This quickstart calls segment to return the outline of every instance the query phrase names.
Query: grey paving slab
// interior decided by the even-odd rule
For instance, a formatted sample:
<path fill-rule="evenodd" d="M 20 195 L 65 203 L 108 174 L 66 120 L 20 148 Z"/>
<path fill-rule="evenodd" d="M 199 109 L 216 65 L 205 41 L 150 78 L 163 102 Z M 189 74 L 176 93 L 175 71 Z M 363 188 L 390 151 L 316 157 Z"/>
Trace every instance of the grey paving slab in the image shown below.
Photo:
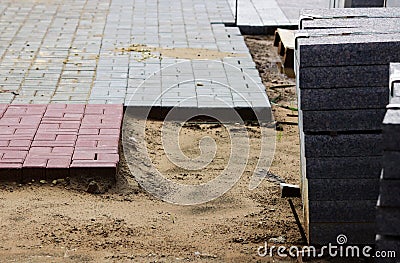
<path fill-rule="evenodd" d="M 261 79 L 238 27 L 225 27 L 235 21 L 227 0 L 182 0 L 178 1 L 140 0 L 121 0 L 95 1 L 77 0 L 69 1 L 57 0 L 45 5 L 41 2 L 6 0 L 0 3 L 0 72 L 0 88 L 7 91 L 0 96 L 0 103 L 34 103 L 38 102 L 55 103 L 63 102 L 112 103 L 123 103 L 127 106 L 153 106 L 155 96 L 142 96 L 139 87 L 146 94 L 160 95 L 159 106 L 234 108 L 253 108 L 257 111 L 263 112 L 270 107 Z M 188 52 L 217 52 L 215 56 L 205 60 L 179 55 L 179 49 Z M 125 52 L 120 49 L 140 45 L 151 51 L 134 50 Z M 177 48 L 178 55 L 164 55 L 164 49 Z M 211 100 L 197 99 L 198 94 L 212 98 Z M 192 103 L 184 102 L 189 95 L 195 97 Z M 262 96 L 253 96 L 253 94 L 265 94 Z M 188 81 L 188 85 L 180 85 Z"/>
<path fill-rule="evenodd" d="M 319 8 L 328 8 L 329 6 L 329 2 L 331 1 L 321 0 L 308 0 L 304 1 L 290 0 L 277 0 L 278 4 L 287 17 L 290 21 L 292 23 L 297 25 L 298 23 L 299 16 L 302 9 Z"/>
<path fill-rule="evenodd" d="M 328 8 L 330 1 L 328 0 L 307 0 L 303 1 L 289 0 L 237 0 L 238 7 L 237 12 L 238 13 L 237 24 L 240 27 L 266 27 L 289 26 L 297 26 L 300 14 L 300 10 L 304 8 Z M 236 0 L 228 0 L 233 14 L 235 14 Z"/>

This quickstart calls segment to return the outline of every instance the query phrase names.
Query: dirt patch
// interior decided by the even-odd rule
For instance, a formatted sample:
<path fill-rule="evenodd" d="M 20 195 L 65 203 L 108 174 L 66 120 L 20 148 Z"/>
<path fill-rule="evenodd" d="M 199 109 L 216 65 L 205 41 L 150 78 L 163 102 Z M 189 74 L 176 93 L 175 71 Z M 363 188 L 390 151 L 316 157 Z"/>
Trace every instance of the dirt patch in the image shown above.
<path fill-rule="evenodd" d="M 126 52 L 137 52 L 141 53 L 141 57 L 137 58 L 138 61 L 142 61 L 151 58 L 157 58 L 161 59 L 165 57 L 180 59 L 188 59 L 192 60 L 197 59 L 201 60 L 205 59 L 210 60 L 214 60 L 223 58 L 228 57 L 241 57 L 245 56 L 244 54 L 228 52 L 221 52 L 217 50 L 206 49 L 200 48 L 171 48 L 151 47 L 146 45 L 140 44 L 133 44 L 128 47 L 124 47 L 116 49 L 119 52 L 125 53 Z"/>
<path fill-rule="evenodd" d="M 264 83 L 268 97 L 272 103 L 272 108 L 275 120 L 277 123 L 277 141 L 274 161 L 270 171 L 283 177 L 290 183 L 299 184 L 300 173 L 299 150 L 299 138 L 297 125 L 298 121 L 297 111 L 289 108 L 297 109 L 297 104 L 295 80 L 280 73 L 277 64 L 280 60 L 276 50 L 273 46 L 273 36 L 247 36 L 245 39 Z"/>

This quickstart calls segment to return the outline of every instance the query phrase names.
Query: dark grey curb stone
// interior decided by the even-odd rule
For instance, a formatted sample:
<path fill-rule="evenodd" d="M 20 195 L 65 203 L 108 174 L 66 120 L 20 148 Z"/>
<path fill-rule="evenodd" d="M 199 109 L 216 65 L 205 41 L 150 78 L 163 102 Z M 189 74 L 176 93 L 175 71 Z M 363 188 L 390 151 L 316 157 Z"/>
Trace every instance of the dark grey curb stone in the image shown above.
<path fill-rule="evenodd" d="M 306 173 L 308 179 L 372 179 L 379 178 L 381 172 L 382 162 L 382 158 L 377 156 L 368 156 L 366 157 L 344 157 L 346 158 L 338 157 L 314 158 L 307 158 L 306 163 Z"/>
<path fill-rule="evenodd" d="M 383 152 L 382 143 L 382 134 L 349 134 L 327 135 L 316 135 L 304 134 L 305 152 L 305 157 L 354 157 L 361 156 L 359 157 L 372 156 L 382 156 Z"/>
<path fill-rule="evenodd" d="M 320 34 L 339 34 L 344 32 L 349 33 L 361 33 L 365 32 L 381 34 L 390 32 L 393 33 L 399 32 L 399 28 L 400 21 L 399 17 L 369 18 L 362 17 L 350 18 L 342 18 L 339 17 L 335 18 L 327 18 L 304 20 L 302 23 L 302 27 L 300 32 L 308 31 L 311 35 L 319 33 Z M 313 33 L 312 30 L 324 29 L 328 32 L 324 32 L 321 30 Z"/>
<path fill-rule="evenodd" d="M 376 200 L 353 200 L 351 201 L 309 201 L 309 221 L 313 223 L 319 222 L 332 223 L 357 222 L 370 223 L 375 221 L 375 214 Z"/>
<path fill-rule="evenodd" d="M 400 171 L 399 164 L 400 156 L 400 152 L 396 151 L 385 151 L 383 157 L 382 161 L 384 170 L 383 171 L 383 176 L 382 174 L 383 179 L 391 179 L 400 180 Z"/>
<path fill-rule="evenodd" d="M 390 180 L 382 179 L 380 182 L 380 199 L 379 197 L 381 207 L 388 207 L 388 208 L 392 207 L 397 208 L 395 207 L 400 208 L 400 180 Z"/>
<path fill-rule="evenodd" d="M 377 232 L 382 235 L 396 236 L 400 236 L 400 207 L 396 208 L 389 208 L 377 206 L 377 214 L 376 218 L 377 226 Z"/>
<path fill-rule="evenodd" d="M 314 17 L 314 19 L 326 18 L 343 17 L 341 18 L 348 17 L 358 17 L 377 18 L 400 17 L 400 8 L 355 8 L 333 8 L 329 9 L 305 9 L 301 10 L 300 15 L 303 17 Z"/>
<path fill-rule="evenodd" d="M 376 203 L 378 199 L 379 191 L 379 178 L 374 179 L 308 179 L 308 197 L 309 201 L 315 200 L 318 201 L 327 201 L 350 200 L 352 201 L 357 200 L 372 200 Z"/>
<path fill-rule="evenodd" d="M 297 38 L 296 55 L 301 68 L 308 67 L 343 66 L 358 65 L 389 65 L 390 62 L 400 62 L 400 52 L 392 52 L 398 49 L 400 34 L 362 34 L 336 35 L 319 37 L 301 38 Z"/>
<path fill-rule="evenodd" d="M 297 84 L 300 89 L 323 89 L 365 87 L 387 87 L 389 80 L 389 64 L 383 65 L 350 66 L 343 66 L 339 67 L 335 66 L 299 68 L 297 76 Z"/>
<path fill-rule="evenodd" d="M 375 231 L 375 223 L 310 223 L 309 228 L 309 242 L 314 245 L 327 245 L 328 243 L 337 244 L 337 236 L 341 235 L 345 235 L 348 239 L 347 245 L 357 245 L 374 244 L 376 232 Z"/>
<path fill-rule="evenodd" d="M 302 129 L 305 132 L 344 131 L 376 131 L 382 129 L 382 121 L 385 115 L 385 109 L 365 109 L 361 110 L 346 110 L 306 111 L 302 111 L 303 122 L 301 123 Z"/>
<path fill-rule="evenodd" d="M 384 109 L 389 102 L 389 91 L 386 85 L 383 87 L 359 87 L 353 88 L 311 89 L 301 89 L 300 92 L 300 108 L 303 110 L 332 110 L 355 109 Z"/>

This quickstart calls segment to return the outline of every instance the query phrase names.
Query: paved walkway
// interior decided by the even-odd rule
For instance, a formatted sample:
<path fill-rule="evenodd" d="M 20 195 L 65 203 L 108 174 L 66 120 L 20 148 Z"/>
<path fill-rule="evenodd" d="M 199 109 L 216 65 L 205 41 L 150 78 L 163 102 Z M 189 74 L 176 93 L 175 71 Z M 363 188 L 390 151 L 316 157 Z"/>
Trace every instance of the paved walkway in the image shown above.
<path fill-rule="evenodd" d="M 238 17 L 237 22 L 238 26 L 266 27 L 289 26 L 297 25 L 300 11 L 302 9 L 325 8 L 329 8 L 330 0 L 305 0 L 301 1 L 293 0 L 238 0 Z M 233 13 L 235 13 L 235 4 L 236 0 L 228 0 Z"/>
<path fill-rule="evenodd" d="M 232 27 L 225 27 L 223 23 L 232 23 L 234 18 L 226 0 L 107 0 L 81 0 L 27 1 L 5 0 L 0 2 L 0 103 L 44 103 L 69 103 L 124 104 L 128 106 L 167 106 L 182 105 L 190 107 L 256 107 L 266 108 L 270 106 L 256 68 L 238 28 Z M 175 53 L 168 54 L 170 48 L 175 48 Z"/>

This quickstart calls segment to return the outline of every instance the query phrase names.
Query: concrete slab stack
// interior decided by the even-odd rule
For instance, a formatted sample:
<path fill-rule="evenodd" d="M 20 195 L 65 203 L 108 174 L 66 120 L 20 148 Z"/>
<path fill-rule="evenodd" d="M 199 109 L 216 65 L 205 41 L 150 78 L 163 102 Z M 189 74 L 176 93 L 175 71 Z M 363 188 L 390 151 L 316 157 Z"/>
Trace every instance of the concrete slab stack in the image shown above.
<path fill-rule="evenodd" d="M 400 171 L 399 167 L 400 155 L 400 79 L 400 64 L 391 64 L 391 83 L 392 95 L 383 123 L 383 167 L 380 182 L 380 193 L 377 206 L 377 235 L 376 240 L 377 250 L 382 251 L 400 251 Z M 392 258 L 378 258 L 375 262 L 379 263 L 384 262 L 394 262 Z M 397 255 L 397 260 L 400 260 L 400 255 Z"/>
<path fill-rule="evenodd" d="M 384 26 L 379 23 L 371 23 L 368 29 L 364 26 L 365 20 L 384 17 L 385 13 L 380 9 L 338 9 L 334 10 L 304 10 L 302 16 L 307 18 L 308 29 L 303 28 L 304 21 L 300 22 L 300 29 L 296 34 L 296 42 L 295 61 L 299 107 L 299 124 L 301 144 L 302 188 L 305 224 L 310 243 L 324 245 L 330 242 L 335 244 L 337 236 L 346 234 L 349 244 L 373 244 L 375 240 L 375 207 L 379 191 L 379 179 L 381 171 L 381 160 L 383 152 L 382 137 L 382 123 L 389 100 L 389 92 L 387 86 L 389 79 L 389 62 L 400 62 L 400 53 L 395 52 L 400 44 L 400 34 L 395 31 L 388 33 L 380 29 L 400 22 L 396 15 L 389 15 Z M 351 19 L 352 23 L 337 29 L 332 27 L 336 20 Z M 312 24 L 318 22 L 318 29 L 312 29 Z M 400 15 L 400 8 L 386 13 L 396 12 Z"/>

